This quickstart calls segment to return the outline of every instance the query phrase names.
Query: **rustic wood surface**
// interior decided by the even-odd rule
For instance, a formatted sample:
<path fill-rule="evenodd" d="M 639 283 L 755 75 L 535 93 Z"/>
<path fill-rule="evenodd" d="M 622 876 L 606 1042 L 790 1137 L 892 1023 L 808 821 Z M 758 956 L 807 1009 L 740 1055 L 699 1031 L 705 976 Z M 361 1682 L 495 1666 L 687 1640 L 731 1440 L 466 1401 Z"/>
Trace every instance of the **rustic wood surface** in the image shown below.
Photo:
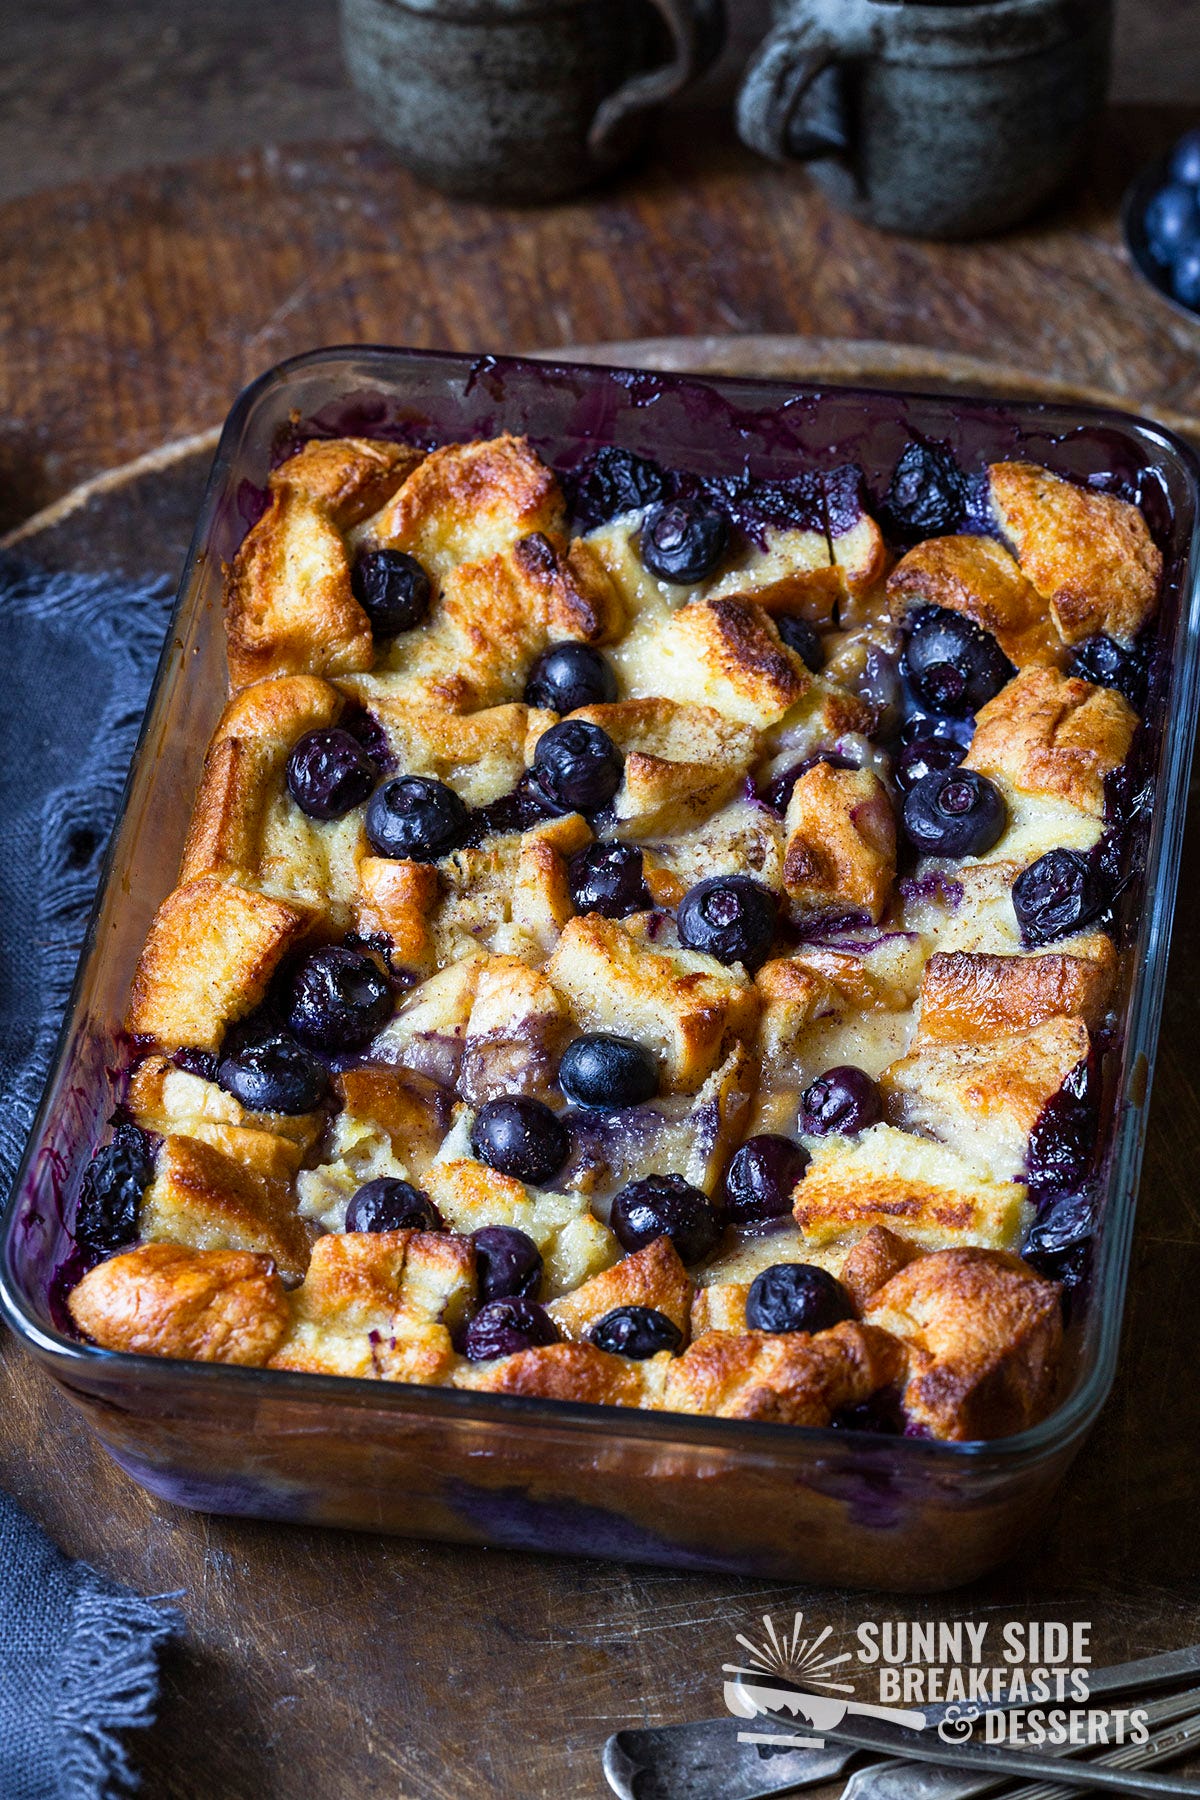
<path fill-rule="evenodd" d="M 939 247 L 888 239 L 831 213 L 798 176 L 760 166 L 736 145 L 722 114 L 697 108 L 678 115 L 651 162 L 589 199 L 538 213 L 487 212 L 425 195 L 376 146 L 332 141 L 341 91 L 310 30 L 316 6 L 294 8 L 313 102 L 308 136 L 301 105 L 280 132 L 304 140 L 283 150 L 258 145 L 216 61 L 197 68 L 216 98 L 194 145 L 227 153 L 186 167 L 129 168 L 180 141 L 167 131 L 135 148 L 138 93 L 153 114 L 147 65 L 52 63 L 36 8 L 26 8 L 28 55 L 45 63 L 39 109 L 22 90 L 13 118 L 54 181 L 90 166 L 74 97 L 108 81 L 106 137 L 134 134 L 96 157 L 108 179 L 18 194 L 0 207 L 0 530 L 88 478 L 220 420 L 239 385 L 275 360 L 318 343 L 354 340 L 511 349 L 677 334 L 804 334 L 953 350 L 1176 413 L 1200 413 L 1200 331 L 1148 295 L 1120 250 L 1116 205 L 1128 177 L 1190 118 L 1180 109 L 1114 108 L 1080 187 L 1034 224 L 986 245 Z M 66 1547 L 145 1592 L 179 1591 L 189 1639 L 169 1661 L 161 1719 L 142 1748 L 147 1800 L 600 1800 L 602 1739 L 619 1726 L 719 1713 L 721 1665 L 762 1613 L 799 1607 L 840 1631 L 865 1618 L 1091 1619 L 1101 1660 L 1200 1639 L 1200 1538 L 1193 1525 L 1200 1391 L 1194 1372 L 1200 1256 L 1200 1090 L 1194 1056 L 1200 838 L 1189 837 L 1120 1373 L 1113 1397 L 1036 1546 L 1011 1567 L 962 1595 L 914 1602 L 195 1517 L 147 1498 L 96 1449 L 69 1406 L 7 1339 L 0 1358 L 0 1480 Z M 19 546 L 52 566 L 122 566 L 145 573 L 177 569 L 204 463 L 204 447 L 92 495 Z M 1187 0 L 1154 0 L 1160 47 L 1183 34 Z M 1126 93 L 1185 95 L 1162 58 L 1156 76 Z M 244 7 L 206 2 L 203 9 L 235 32 Z M 56 0 L 49 11 L 85 24 L 82 0 Z M 154 0 L 136 0 L 111 27 L 150 17 Z"/>

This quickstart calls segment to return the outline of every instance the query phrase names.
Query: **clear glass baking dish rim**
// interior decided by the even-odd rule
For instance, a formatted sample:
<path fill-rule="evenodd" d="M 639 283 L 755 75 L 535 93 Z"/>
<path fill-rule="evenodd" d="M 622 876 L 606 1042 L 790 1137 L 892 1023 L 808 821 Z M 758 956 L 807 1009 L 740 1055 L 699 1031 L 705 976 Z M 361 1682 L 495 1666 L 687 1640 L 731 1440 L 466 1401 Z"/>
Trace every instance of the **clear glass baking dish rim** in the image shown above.
<path fill-rule="evenodd" d="M 1174 914 L 1200 688 L 1200 462 L 1174 432 L 1146 418 L 1114 409 L 943 395 L 834 383 L 808 384 L 661 372 L 670 383 L 752 393 L 783 388 L 811 400 L 830 392 L 908 403 L 1007 409 L 1137 434 L 1171 456 L 1191 485 L 1193 534 L 1185 557 L 1165 756 L 1156 788 L 1146 866 L 1169 883 L 1171 904 L 1147 906 L 1143 932 L 1128 952 L 1141 962 L 1126 1022 L 1126 1078 L 1107 1176 L 1109 1203 L 1120 1208 L 1103 1233 L 1087 1305 L 1100 1313 L 1094 1357 L 1073 1390 L 1040 1423 L 1005 1438 L 960 1443 L 871 1432 L 744 1421 L 323 1375 L 166 1359 L 101 1349 L 48 1329 L 27 1311 L 11 1261 L 18 1203 L 48 1117 L 56 1081 L 74 1034 L 85 971 L 96 950 L 96 929 L 128 817 L 131 790 L 154 732 L 164 690 L 172 675 L 171 652 L 214 521 L 245 423 L 263 396 L 303 371 L 333 361 L 439 362 L 467 373 L 477 367 L 638 379 L 657 372 L 558 360 L 351 344 L 312 349 L 275 365 L 240 390 L 224 423 L 176 595 L 114 826 L 99 873 L 67 1010 L 52 1053 L 46 1085 L 0 1221 L 0 1309 L 18 1338 L 84 1391 L 109 1387 L 102 1370 L 157 1389 L 197 1382 L 294 1402 L 331 1403 L 359 1411 L 426 1412 L 464 1423 L 538 1425 L 605 1438 L 621 1436 L 715 1452 L 752 1452 L 767 1461 L 805 1460 L 814 1449 L 840 1461 L 857 1452 L 925 1464 L 927 1475 L 994 1466 L 996 1473 L 1013 1473 L 1070 1452 L 1089 1430 L 1112 1387 L 1122 1326 L 1145 1128 Z"/>

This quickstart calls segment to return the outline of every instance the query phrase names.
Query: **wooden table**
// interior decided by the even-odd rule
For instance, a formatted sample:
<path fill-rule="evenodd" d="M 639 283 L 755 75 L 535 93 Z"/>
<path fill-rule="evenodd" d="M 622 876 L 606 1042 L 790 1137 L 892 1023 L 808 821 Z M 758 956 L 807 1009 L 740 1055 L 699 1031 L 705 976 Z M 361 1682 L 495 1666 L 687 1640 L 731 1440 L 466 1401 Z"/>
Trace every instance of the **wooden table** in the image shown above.
<path fill-rule="evenodd" d="M 422 192 L 377 148 L 358 143 L 246 153 L 13 199 L 0 209 L 0 504 L 9 525 L 101 470 L 219 420 L 240 384 L 277 359 L 324 341 L 372 340 L 510 349 L 661 334 L 771 332 L 879 339 L 972 352 L 1161 407 L 1200 412 L 1200 332 L 1145 293 L 1119 250 L 1115 204 L 1133 168 L 1187 120 L 1181 113 L 1127 109 L 1112 114 L 1082 186 L 1041 220 L 994 243 L 940 248 L 884 238 L 833 214 L 794 176 L 754 163 L 715 113 L 684 115 L 656 160 L 591 199 L 532 214 L 454 206 Z M 757 1583 L 193 1517 L 148 1499 L 99 1454 L 67 1406 L 7 1343 L 0 1378 L 0 1479 L 67 1548 L 148 1593 L 180 1589 L 189 1642 L 169 1663 L 161 1720 L 145 1746 L 148 1800 L 564 1800 L 602 1795 L 599 1745 L 619 1725 L 719 1713 L 721 1665 L 763 1611 L 798 1607 L 841 1630 L 864 1618 L 1090 1618 L 1099 1659 L 1200 1639 L 1200 1535 L 1194 1525 L 1200 1385 L 1195 1376 L 1200 1284 L 1200 1085 L 1194 1074 L 1200 846 L 1193 831 L 1150 1139 L 1123 1362 L 1115 1393 L 1037 1548 L 971 1593 L 937 1602 L 810 1592 Z M 79 518 L 59 529 L 68 551 L 86 535 Z M 139 568 L 166 552 L 126 546 Z"/>

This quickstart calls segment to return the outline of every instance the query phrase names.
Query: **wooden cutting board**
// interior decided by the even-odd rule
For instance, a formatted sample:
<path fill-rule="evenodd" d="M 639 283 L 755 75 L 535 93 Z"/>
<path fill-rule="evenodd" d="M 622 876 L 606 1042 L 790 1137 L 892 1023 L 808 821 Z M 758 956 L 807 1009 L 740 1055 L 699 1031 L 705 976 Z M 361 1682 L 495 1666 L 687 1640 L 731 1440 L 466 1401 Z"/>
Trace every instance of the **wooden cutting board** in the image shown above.
<path fill-rule="evenodd" d="M 722 1663 L 736 1658 L 735 1632 L 756 1632 L 765 1610 L 786 1618 L 796 1608 L 847 1638 L 862 1619 L 1090 1620 L 1098 1663 L 1200 1640 L 1200 1536 L 1194 1525 L 1200 1390 L 1194 1371 L 1200 1320 L 1200 1218 L 1194 1175 L 1200 1164 L 1200 1078 L 1195 1053 L 1200 916 L 1188 898 L 1200 888 L 1200 838 L 1189 833 L 1120 1373 L 1112 1400 L 1049 1518 L 1045 1537 L 1012 1566 L 963 1594 L 925 1600 L 824 1592 L 751 1581 L 424 1544 L 185 1514 L 146 1496 L 106 1460 L 65 1401 L 6 1338 L 0 1363 L 0 1480 L 72 1551 L 146 1592 L 180 1591 L 189 1640 L 169 1661 L 161 1719 L 141 1748 L 148 1800 L 603 1800 L 599 1754 L 605 1735 L 623 1726 L 720 1714 Z M 178 574 L 216 438 L 210 431 L 168 446 L 73 492 L 8 536 L 7 547 L 44 567 Z M 584 347 L 581 355 L 662 366 L 1023 394 L 1045 393 L 1011 370 L 929 351 L 801 338 L 737 338 Z"/>

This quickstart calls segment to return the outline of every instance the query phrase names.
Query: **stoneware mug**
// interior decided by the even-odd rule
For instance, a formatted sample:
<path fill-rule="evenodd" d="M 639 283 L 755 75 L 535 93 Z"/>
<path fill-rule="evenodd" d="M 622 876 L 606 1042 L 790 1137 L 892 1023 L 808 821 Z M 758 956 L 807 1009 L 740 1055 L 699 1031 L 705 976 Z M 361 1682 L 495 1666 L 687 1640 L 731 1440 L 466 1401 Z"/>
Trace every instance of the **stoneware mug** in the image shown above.
<path fill-rule="evenodd" d="M 654 110 L 703 74 L 723 47 L 725 22 L 722 0 L 341 0 L 343 44 L 349 71 L 377 130 L 415 174 L 446 193 L 479 200 L 526 203 L 550 200 L 578 189 L 616 168 L 638 148 Z"/>
<path fill-rule="evenodd" d="M 812 177 L 836 203 L 883 228 L 919 236 L 948 238 L 973 236 L 1015 224 L 1058 188 L 1073 168 L 1107 92 L 1114 0 L 989 0 L 980 4 L 908 4 L 901 0 L 775 0 L 776 24 L 751 61 L 738 98 L 738 128 L 743 141 L 770 158 L 806 162 Z"/>

